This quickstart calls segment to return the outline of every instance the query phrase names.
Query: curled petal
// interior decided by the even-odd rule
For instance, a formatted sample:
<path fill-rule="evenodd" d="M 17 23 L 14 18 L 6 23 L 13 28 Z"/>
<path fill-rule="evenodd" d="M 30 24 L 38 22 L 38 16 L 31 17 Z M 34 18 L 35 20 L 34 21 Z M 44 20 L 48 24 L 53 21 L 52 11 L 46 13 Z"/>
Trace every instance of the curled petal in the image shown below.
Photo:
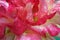
<path fill-rule="evenodd" d="M 48 32 L 47 28 L 46 27 L 41 25 L 42 26 L 32 26 L 31 29 L 32 30 L 36 32 L 42 36 L 46 37 L 46 35 Z"/>
<path fill-rule="evenodd" d="M 7 10 L 9 6 L 9 4 L 5 1 L 0 1 L 0 6 L 2 6 Z"/>
<path fill-rule="evenodd" d="M 48 25 L 38 26 L 32 26 L 31 29 L 32 30 L 36 31 L 38 33 L 47 35 L 45 34 L 47 33 L 52 36 L 55 36 L 59 34 L 59 29 L 56 25 L 52 24 L 46 24 Z"/>

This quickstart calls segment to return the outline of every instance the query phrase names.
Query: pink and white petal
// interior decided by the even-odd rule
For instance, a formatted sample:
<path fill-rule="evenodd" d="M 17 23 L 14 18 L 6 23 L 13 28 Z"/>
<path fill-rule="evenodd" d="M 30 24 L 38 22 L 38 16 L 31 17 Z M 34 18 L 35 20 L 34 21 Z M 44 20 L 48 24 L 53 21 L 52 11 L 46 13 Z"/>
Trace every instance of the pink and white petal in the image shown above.
<path fill-rule="evenodd" d="M 51 23 L 52 24 L 47 24 L 47 27 L 46 28 L 48 29 L 48 33 L 52 36 L 55 36 L 59 34 L 59 29 L 56 25 Z"/>
<path fill-rule="evenodd" d="M 31 26 L 30 30 L 32 30 L 44 37 L 46 37 L 46 35 L 48 32 L 47 28 L 45 27 L 47 26 L 41 25 L 39 26 Z"/>
<path fill-rule="evenodd" d="M 40 36 L 34 33 L 30 34 L 32 33 L 24 33 L 19 37 L 17 36 L 16 35 L 14 40 L 41 40 Z"/>
<path fill-rule="evenodd" d="M 2 1 L 0 0 L 0 6 L 2 6 L 7 10 L 9 6 L 9 5 L 6 1 Z"/>
<path fill-rule="evenodd" d="M 49 23 L 51 24 L 47 24 L 40 26 L 32 26 L 31 29 L 32 30 L 36 31 L 38 33 L 47 35 L 45 34 L 47 33 L 52 36 L 55 36 L 59 34 L 59 29 L 55 24 Z"/>

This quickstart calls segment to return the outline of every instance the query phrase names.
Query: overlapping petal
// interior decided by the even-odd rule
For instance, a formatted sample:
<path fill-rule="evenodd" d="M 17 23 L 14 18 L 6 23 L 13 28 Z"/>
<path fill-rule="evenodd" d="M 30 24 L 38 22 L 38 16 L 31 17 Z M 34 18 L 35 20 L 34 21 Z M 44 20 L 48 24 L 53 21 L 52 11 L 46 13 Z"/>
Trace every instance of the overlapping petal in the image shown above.
<path fill-rule="evenodd" d="M 47 35 L 51 36 L 55 36 L 59 34 L 60 32 L 60 28 L 59 28 L 54 24 L 50 23 L 52 24 L 44 24 L 46 23 L 48 19 L 50 19 L 55 16 L 55 15 L 58 11 L 60 14 L 60 3 L 55 3 L 55 0 L 3 0 L 5 1 L 1 0 L 0 1 L 0 24 L 1 28 L 0 26 L 1 30 L 1 35 L 3 36 L 4 35 L 4 31 L 6 26 L 10 29 L 11 32 L 17 35 L 18 35 L 15 40 L 41 40 L 41 37 L 46 37 Z M 27 29 L 30 30 L 34 31 L 32 32 L 30 32 L 23 34 Z M 60 22 L 59 21 L 59 23 L 60 23 Z M 3 25 L 5 26 L 2 26 Z M 37 33 L 34 33 L 35 32 Z M 32 33 L 32 34 L 31 35 L 31 33 Z M 22 34 L 22 35 L 21 36 L 21 34 Z M 39 35 L 39 36 L 38 37 L 38 35 Z M 21 37 L 18 37 L 19 36 Z"/>

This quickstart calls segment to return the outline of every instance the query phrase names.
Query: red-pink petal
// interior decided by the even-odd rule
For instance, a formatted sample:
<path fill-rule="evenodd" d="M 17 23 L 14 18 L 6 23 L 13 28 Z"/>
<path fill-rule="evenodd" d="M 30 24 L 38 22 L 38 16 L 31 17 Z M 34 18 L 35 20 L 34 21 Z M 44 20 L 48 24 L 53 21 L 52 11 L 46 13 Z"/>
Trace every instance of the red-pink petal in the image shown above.
<path fill-rule="evenodd" d="M 5 32 L 5 26 L 2 26 L 1 24 L 0 29 L 0 39 L 3 38 L 4 38 Z"/>
<path fill-rule="evenodd" d="M 25 23 L 21 20 L 17 18 L 16 18 L 13 24 L 12 24 L 8 26 L 11 31 L 15 34 L 19 36 L 25 31 L 27 27 L 26 23 Z"/>

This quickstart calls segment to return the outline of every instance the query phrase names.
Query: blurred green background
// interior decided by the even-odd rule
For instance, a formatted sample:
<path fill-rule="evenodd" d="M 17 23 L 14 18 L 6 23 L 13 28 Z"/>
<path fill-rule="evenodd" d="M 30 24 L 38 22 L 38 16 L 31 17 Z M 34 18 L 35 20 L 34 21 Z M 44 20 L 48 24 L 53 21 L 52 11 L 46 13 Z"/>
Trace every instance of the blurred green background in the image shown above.
<path fill-rule="evenodd" d="M 56 40 L 60 40 L 60 37 L 56 37 L 58 36 L 54 37 Z"/>

